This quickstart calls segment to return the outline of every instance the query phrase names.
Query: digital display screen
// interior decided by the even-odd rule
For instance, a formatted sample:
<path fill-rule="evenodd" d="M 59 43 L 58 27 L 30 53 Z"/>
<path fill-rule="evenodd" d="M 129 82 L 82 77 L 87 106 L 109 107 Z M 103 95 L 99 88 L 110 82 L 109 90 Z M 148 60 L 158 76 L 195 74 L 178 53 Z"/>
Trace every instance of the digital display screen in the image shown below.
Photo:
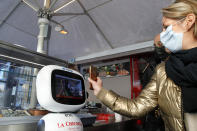
<path fill-rule="evenodd" d="M 86 97 L 85 92 L 85 88 L 84 81 L 83 77 L 79 75 L 74 73 L 61 70 L 55 70 L 52 72 L 51 85 L 52 96 L 55 101 L 62 104 L 73 105 L 83 104 L 85 101 Z"/>
<path fill-rule="evenodd" d="M 78 99 L 82 99 L 83 94 L 82 93 L 82 85 L 81 80 L 79 80 L 75 79 L 60 75 L 55 75 L 55 80 L 56 94 L 56 98 L 65 98 Z"/>

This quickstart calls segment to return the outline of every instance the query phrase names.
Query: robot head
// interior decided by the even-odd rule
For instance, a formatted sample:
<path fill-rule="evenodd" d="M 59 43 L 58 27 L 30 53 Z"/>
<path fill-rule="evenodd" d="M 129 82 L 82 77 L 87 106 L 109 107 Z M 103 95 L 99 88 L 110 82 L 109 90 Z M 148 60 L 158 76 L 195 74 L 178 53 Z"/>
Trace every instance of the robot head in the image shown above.
<path fill-rule="evenodd" d="M 85 104 L 86 97 L 85 88 L 83 76 L 79 73 L 71 69 L 54 65 L 50 65 L 43 67 L 39 72 L 36 81 L 37 97 L 38 101 L 41 106 L 50 111 L 55 112 L 75 112 L 84 106 Z"/>

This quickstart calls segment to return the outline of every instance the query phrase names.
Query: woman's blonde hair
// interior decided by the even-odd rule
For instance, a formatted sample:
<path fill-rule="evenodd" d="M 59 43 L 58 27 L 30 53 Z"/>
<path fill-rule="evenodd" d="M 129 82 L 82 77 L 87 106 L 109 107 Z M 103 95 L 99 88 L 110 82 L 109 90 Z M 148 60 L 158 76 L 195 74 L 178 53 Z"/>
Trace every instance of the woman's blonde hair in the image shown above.
<path fill-rule="evenodd" d="M 195 14 L 196 18 L 194 28 L 194 36 L 197 40 L 197 0 L 176 0 L 175 3 L 172 4 L 166 8 L 163 8 L 162 10 L 163 16 L 168 17 L 166 18 L 177 19 L 177 20 L 185 18 L 188 14 L 192 13 Z"/>

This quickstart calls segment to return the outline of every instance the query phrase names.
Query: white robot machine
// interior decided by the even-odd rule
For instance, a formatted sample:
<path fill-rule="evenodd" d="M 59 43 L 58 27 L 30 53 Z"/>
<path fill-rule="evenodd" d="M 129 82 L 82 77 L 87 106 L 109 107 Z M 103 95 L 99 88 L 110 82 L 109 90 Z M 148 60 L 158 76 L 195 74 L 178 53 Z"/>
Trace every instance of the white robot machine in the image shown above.
<path fill-rule="evenodd" d="M 53 112 L 46 115 L 42 117 L 38 123 L 37 131 L 83 131 L 83 125 L 80 119 L 74 114 L 72 113 L 77 111 L 85 105 L 86 97 L 85 87 L 84 82 L 83 76 L 79 73 L 73 70 L 64 67 L 53 65 L 49 65 L 44 67 L 39 71 L 36 81 L 37 97 L 38 101 L 41 106 L 47 110 Z"/>

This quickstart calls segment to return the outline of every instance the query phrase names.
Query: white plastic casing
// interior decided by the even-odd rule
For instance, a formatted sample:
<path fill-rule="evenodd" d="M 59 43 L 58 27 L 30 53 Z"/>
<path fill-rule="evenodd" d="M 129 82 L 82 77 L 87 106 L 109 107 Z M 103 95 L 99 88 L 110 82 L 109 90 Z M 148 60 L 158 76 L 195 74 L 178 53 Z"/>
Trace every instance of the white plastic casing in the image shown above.
<path fill-rule="evenodd" d="M 39 125 L 44 127 L 44 131 L 83 131 L 83 125 L 81 121 L 76 115 L 67 113 L 66 114 L 60 113 L 50 113 L 41 118 L 39 122 L 44 121 L 43 125 Z"/>
<path fill-rule="evenodd" d="M 52 96 L 51 84 L 52 72 L 54 70 L 62 70 L 64 72 L 70 72 L 80 76 L 83 78 L 83 77 L 79 72 L 75 71 L 74 70 L 59 66 L 53 65 L 48 65 L 44 67 L 38 72 L 36 82 L 37 98 L 40 105 L 47 110 L 48 110 L 52 112 L 75 112 L 81 108 L 85 105 L 85 102 L 79 105 L 68 105 L 59 103 L 54 100 Z M 87 98 L 85 95 L 85 99 Z M 86 96 L 86 93 L 85 94 Z"/>

